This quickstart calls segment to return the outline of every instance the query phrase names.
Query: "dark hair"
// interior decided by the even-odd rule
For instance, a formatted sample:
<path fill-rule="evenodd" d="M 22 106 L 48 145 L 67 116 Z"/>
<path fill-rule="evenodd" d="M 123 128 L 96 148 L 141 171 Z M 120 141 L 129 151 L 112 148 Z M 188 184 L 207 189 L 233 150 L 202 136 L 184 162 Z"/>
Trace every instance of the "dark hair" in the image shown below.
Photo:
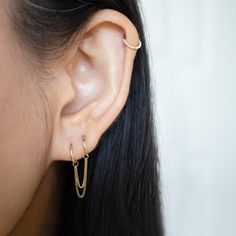
<path fill-rule="evenodd" d="M 82 236 L 88 235 L 105 236 L 127 235 L 164 236 L 162 210 L 162 202 L 160 190 L 160 167 L 156 133 L 154 122 L 152 93 L 150 83 L 149 63 L 146 43 L 139 6 L 136 0 L 56 0 L 15 0 L 11 16 L 14 29 L 23 46 L 27 48 L 29 52 L 33 54 L 42 61 L 59 56 L 70 44 L 78 33 L 80 33 L 88 20 L 97 10 L 107 8 L 116 10 L 126 15 L 136 27 L 143 45 L 138 51 L 135 59 L 130 90 L 126 104 L 117 118 L 110 127 L 102 136 L 96 148 L 90 153 L 88 175 L 88 184 L 85 198 L 78 199 L 75 192 L 72 165 L 68 162 L 60 162 L 59 166 L 60 195 L 59 194 L 60 208 L 57 224 L 53 235 Z M 80 165 L 80 173 L 83 166 Z"/>

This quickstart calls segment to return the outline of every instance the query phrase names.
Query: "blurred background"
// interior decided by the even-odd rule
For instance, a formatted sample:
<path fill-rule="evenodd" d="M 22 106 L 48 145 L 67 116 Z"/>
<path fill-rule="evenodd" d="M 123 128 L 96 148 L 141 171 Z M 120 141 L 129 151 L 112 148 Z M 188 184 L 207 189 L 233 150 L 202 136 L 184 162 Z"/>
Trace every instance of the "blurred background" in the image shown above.
<path fill-rule="evenodd" d="M 156 95 L 156 115 L 160 153 L 166 236 L 226 236 L 236 235 L 236 123 L 236 0 L 142 0 L 143 12 L 147 29 L 147 34 L 150 46 L 152 72 Z"/>

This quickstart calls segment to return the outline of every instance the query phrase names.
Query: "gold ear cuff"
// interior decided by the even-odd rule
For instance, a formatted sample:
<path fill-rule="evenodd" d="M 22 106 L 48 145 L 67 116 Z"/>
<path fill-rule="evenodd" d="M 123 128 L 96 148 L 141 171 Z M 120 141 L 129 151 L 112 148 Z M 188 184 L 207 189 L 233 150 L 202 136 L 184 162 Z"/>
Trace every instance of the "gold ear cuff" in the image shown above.
<path fill-rule="evenodd" d="M 133 50 L 137 50 L 141 48 L 142 44 L 140 40 L 139 39 L 139 44 L 137 46 L 133 46 L 128 43 L 124 37 L 123 40 L 123 41 L 125 45 L 129 48 Z"/>

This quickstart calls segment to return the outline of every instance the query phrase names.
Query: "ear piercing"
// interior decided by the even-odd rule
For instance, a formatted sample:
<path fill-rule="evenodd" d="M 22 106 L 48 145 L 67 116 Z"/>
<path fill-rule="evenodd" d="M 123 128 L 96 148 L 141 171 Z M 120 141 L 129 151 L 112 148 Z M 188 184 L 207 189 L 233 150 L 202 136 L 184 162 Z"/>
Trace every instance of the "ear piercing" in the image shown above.
<path fill-rule="evenodd" d="M 83 157 L 84 161 L 84 162 L 83 181 L 81 185 L 79 178 L 78 169 L 79 161 L 74 159 L 73 148 L 72 144 L 70 144 L 70 154 L 72 162 L 72 166 L 74 167 L 74 178 L 76 191 L 77 195 L 79 198 L 83 198 L 85 195 L 87 182 L 87 178 L 88 162 L 89 155 L 87 152 L 87 147 L 85 141 L 85 135 L 82 136 L 82 137 L 84 153 Z M 82 189 L 82 195 L 80 192 Z"/>
<path fill-rule="evenodd" d="M 137 50 L 141 48 L 142 44 L 140 40 L 139 39 L 139 44 L 137 46 L 133 46 L 128 43 L 124 37 L 123 40 L 123 41 L 125 45 L 129 48 L 133 50 Z"/>

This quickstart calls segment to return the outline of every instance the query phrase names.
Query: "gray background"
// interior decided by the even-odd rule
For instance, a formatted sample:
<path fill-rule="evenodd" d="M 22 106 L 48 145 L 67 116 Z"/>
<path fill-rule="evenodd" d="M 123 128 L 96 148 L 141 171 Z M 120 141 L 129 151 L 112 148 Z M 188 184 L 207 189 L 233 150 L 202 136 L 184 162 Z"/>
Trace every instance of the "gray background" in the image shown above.
<path fill-rule="evenodd" d="M 152 56 L 152 64 L 153 81 L 156 93 L 156 112 L 162 171 L 162 187 L 164 202 L 165 225 L 167 236 L 223 236 L 236 235 L 236 174 L 235 170 L 236 160 L 236 144 L 235 140 L 236 132 L 236 112 L 235 105 L 236 97 L 235 93 L 236 87 L 236 1 L 202 0 L 144 0 L 142 1 Z"/>

